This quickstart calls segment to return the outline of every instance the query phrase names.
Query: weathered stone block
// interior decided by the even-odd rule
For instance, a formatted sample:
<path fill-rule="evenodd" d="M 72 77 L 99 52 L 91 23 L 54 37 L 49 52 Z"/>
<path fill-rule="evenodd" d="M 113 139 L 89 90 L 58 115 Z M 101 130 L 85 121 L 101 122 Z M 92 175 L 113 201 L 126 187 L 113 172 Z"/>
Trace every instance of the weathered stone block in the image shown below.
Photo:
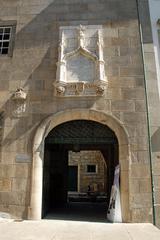
<path fill-rule="evenodd" d="M 24 191 L 29 191 L 29 187 L 30 181 L 28 178 L 13 178 L 12 183 L 12 191 L 22 191 L 26 190 Z"/>
<path fill-rule="evenodd" d="M 138 151 L 137 154 L 137 160 L 138 162 L 146 164 L 146 163 L 149 164 L 149 155 L 148 151 Z"/>
<path fill-rule="evenodd" d="M 137 27 L 137 22 L 134 23 L 134 25 L 133 23 L 131 28 L 124 27 L 120 27 L 118 30 L 118 34 L 120 38 L 123 37 L 121 38 L 126 37 L 135 37 L 139 36 L 138 25 Z"/>
<path fill-rule="evenodd" d="M 141 66 L 137 67 L 139 66 L 135 67 L 131 67 L 127 66 L 129 67 L 121 67 L 120 70 L 120 74 L 121 78 L 122 76 L 126 77 L 135 76 L 142 76 L 143 74 L 143 67 Z"/>
<path fill-rule="evenodd" d="M 146 178 L 149 178 L 150 176 L 150 169 L 148 164 L 145 164 L 145 165 L 141 163 L 141 164 L 139 163 L 135 164 L 137 163 L 133 164 L 132 163 L 131 170 L 131 176 L 134 178 L 141 178 L 142 176 Z"/>
<path fill-rule="evenodd" d="M 146 179 L 141 179 L 140 182 L 140 192 L 143 193 L 151 193 L 151 182 L 150 178 Z"/>
<path fill-rule="evenodd" d="M 115 46 L 125 46 L 125 47 L 129 46 L 129 42 L 128 38 L 123 38 L 117 37 L 119 38 L 113 37 L 112 36 L 111 41 L 112 45 Z"/>
<path fill-rule="evenodd" d="M 160 205 L 156 205 L 158 206 L 155 206 L 156 214 L 156 225 L 159 229 L 160 227 L 160 217 L 159 219 L 160 213 Z"/>
<path fill-rule="evenodd" d="M 160 183 L 160 174 L 158 175 L 154 175 L 154 178 L 153 178 L 155 186 L 155 190 L 160 190 L 159 181 Z"/>
<path fill-rule="evenodd" d="M 26 206 L 11 205 L 9 207 L 9 211 L 13 218 L 18 219 L 27 219 L 28 215 Z"/>
<path fill-rule="evenodd" d="M 0 191 L 3 192 L 7 192 L 11 191 L 11 181 L 12 183 L 11 179 L 0 179 Z"/>
<path fill-rule="evenodd" d="M 133 208 L 137 209 L 141 208 L 143 209 L 145 205 L 146 209 L 148 206 L 148 208 L 152 207 L 152 197 L 150 193 L 135 193 L 133 194 L 135 195 L 131 194 L 131 204 Z"/>
<path fill-rule="evenodd" d="M 160 192 L 158 188 L 156 191 L 155 189 L 155 203 L 159 205 L 160 205 Z"/>
<path fill-rule="evenodd" d="M 142 222 L 151 222 L 152 224 L 152 209 L 150 208 L 151 209 L 145 208 L 135 208 L 137 209 L 133 209 L 131 214 L 132 218 L 132 221 L 135 222 L 141 223 Z"/>
<path fill-rule="evenodd" d="M 123 115 L 123 119 L 126 124 L 132 124 L 130 123 L 134 124 L 132 123 L 136 124 L 135 123 L 145 124 L 147 119 L 146 118 L 146 114 L 142 112 L 127 112 L 125 113 L 124 111 Z"/>
<path fill-rule="evenodd" d="M 130 181 L 130 189 L 131 193 L 140 193 L 140 179 L 136 178 L 131 178 Z"/>
<path fill-rule="evenodd" d="M 30 164 L 19 163 L 21 164 L 16 164 L 15 167 L 15 176 L 18 178 L 28 178 L 30 175 L 31 174 L 30 169 Z"/>
<path fill-rule="evenodd" d="M 10 164 L 6 165 L 7 164 L 0 164 L 0 176 L 3 178 L 7 178 L 14 177 L 14 165 Z"/>
<path fill-rule="evenodd" d="M 112 111 L 126 111 L 130 112 L 135 111 L 135 106 L 134 101 L 128 101 L 118 100 L 120 101 L 116 100 L 118 101 L 112 101 L 111 103 L 111 107 Z"/>
<path fill-rule="evenodd" d="M 122 88 L 122 96 L 125 101 L 125 99 L 128 100 L 134 99 L 139 100 L 144 100 L 145 98 L 145 92 L 143 88 L 132 88 L 134 89 L 128 88 L 129 89 L 124 88 L 123 90 Z"/>
<path fill-rule="evenodd" d="M 143 100 L 136 100 L 135 103 L 135 110 L 138 112 L 145 112 L 146 110 L 146 102 Z"/>

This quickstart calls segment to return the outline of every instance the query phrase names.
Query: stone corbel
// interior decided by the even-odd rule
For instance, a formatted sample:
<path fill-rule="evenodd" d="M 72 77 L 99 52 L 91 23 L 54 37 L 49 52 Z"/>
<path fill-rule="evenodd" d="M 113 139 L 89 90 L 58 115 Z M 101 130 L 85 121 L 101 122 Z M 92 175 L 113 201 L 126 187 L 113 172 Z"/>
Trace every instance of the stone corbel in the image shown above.
<path fill-rule="evenodd" d="M 56 91 L 56 95 L 59 96 L 64 96 L 66 89 L 64 85 L 63 84 L 61 85 L 62 84 L 57 84 L 56 88 L 55 86 Z"/>
<path fill-rule="evenodd" d="M 12 97 L 13 100 L 16 101 L 25 101 L 27 96 L 27 95 L 22 88 L 18 88 L 14 93 Z"/>
<path fill-rule="evenodd" d="M 18 88 L 13 94 L 12 99 L 14 104 L 13 105 L 13 116 L 15 117 L 19 117 L 21 116 L 25 113 L 26 109 L 26 101 L 27 95 L 22 88 Z"/>
<path fill-rule="evenodd" d="M 105 87 L 101 85 L 99 85 L 98 87 L 97 85 L 96 94 L 98 96 L 103 96 L 105 89 Z"/>

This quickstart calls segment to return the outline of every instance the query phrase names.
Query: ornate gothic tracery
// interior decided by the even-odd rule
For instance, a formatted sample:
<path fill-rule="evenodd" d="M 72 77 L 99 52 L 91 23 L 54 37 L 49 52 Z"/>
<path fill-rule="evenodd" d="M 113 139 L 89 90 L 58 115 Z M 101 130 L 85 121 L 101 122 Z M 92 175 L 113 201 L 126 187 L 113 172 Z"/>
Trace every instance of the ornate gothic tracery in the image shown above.
<path fill-rule="evenodd" d="M 79 27 L 64 27 L 60 28 L 60 36 L 59 53 L 59 57 L 57 65 L 57 72 L 55 85 L 55 95 L 58 96 L 102 96 L 104 92 L 107 85 L 107 80 L 105 74 L 105 63 L 103 57 L 103 45 L 102 30 L 101 26 L 84 26 L 86 27 L 80 25 Z"/>

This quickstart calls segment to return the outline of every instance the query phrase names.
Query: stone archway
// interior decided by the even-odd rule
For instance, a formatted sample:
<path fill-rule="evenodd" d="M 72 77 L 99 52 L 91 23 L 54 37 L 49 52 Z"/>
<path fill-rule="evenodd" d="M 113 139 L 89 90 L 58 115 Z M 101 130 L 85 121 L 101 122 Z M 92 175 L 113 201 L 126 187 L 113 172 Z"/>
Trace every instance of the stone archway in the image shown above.
<path fill-rule="evenodd" d="M 42 190 L 43 168 L 44 146 L 44 142 L 46 137 L 52 129 L 59 125 L 68 121 L 75 120 L 91 120 L 96 122 L 101 123 L 107 126 L 114 131 L 119 143 L 119 161 L 121 169 L 121 192 L 122 214 L 123 222 L 130 222 L 129 199 L 129 171 L 130 153 L 129 138 L 127 133 L 123 125 L 114 117 L 103 112 L 94 110 L 80 109 L 71 109 L 73 110 L 68 110 L 54 114 L 44 120 L 39 126 L 36 132 L 33 143 L 33 154 L 32 171 L 31 194 L 30 204 L 28 214 L 28 218 L 33 220 L 37 220 L 41 219 L 42 199 Z"/>

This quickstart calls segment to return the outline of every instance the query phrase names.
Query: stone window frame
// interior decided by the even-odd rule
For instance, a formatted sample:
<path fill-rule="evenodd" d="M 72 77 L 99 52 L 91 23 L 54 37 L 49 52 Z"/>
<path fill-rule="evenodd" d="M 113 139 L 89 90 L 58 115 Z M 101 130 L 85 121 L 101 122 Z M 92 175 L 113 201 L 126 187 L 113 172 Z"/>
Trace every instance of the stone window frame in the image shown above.
<path fill-rule="evenodd" d="M 8 53 L 6 54 L 0 54 L 0 58 L 8 57 L 12 57 L 13 55 L 13 51 L 15 43 L 16 28 L 17 22 L 18 21 L 13 20 L 10 20 L 6 21 L 0 21 L 0 27 L 10 27 L 12 28 L 11 33 L 9 47 Z"/>
<path fill-rule="evenodd" d="M 84 24 L 83 26 L 78 24 L 70 26 L 59 26 L 59 38 L 60 40 L 58 50 L 58 57 L 57 68 L 56 79 L 54 83 L 54 95 L 58 97 L 69 97 L 94 96 L 103 96 L 104 92 L 108 85 L 107 78 L 105 74 L 105 65 L 103 53 L 103 29 L 102 25 L 88 25 Z M 86 81 L 88 80 L 83 78 L 78 81 L 74 79 L 69 80 L 67 76 L 67 65 L 71 58 L 76 57 L 81 56 L 88 61 L 95 65 L 94 75 L 91 81 Z M 95 42 L 95 47 L 97 54 L 94 53 L 94 51 L 90 51 L 86 46 L 85 41 L 87 37 L 86 31 L 89 29 L 94 29 L 96 34 L 97 44 Z M 71 32 L 71 31 L 75 32 L 77 31 L 76 37 L 78 45 L 74 49 L 70 49 L 70 51 L 65 52 L 66 44 L 66 38 L 65 33 L 66 31 Z"/>

